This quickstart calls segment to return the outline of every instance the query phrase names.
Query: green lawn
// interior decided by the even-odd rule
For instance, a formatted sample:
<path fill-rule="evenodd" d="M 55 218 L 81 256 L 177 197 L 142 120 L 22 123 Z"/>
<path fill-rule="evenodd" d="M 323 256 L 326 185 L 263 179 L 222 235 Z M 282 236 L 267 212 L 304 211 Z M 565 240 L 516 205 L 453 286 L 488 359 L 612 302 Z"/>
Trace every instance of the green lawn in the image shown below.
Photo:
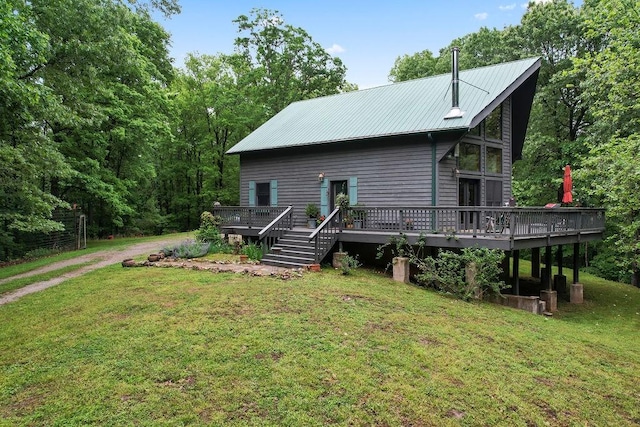
<path fill-rule="evenodd" d="M 328 269 L 287 282 L 278 279 L 185 270 L 112 266 L 0 307 L 0 425 L 7 425 L 295 425 L 489 425 L 522 426 L 554 425 L 623 426 L 640 424 L 640 339 L 640 290 L 582 275 L 587 303 L 579 307 L 561 303 L 559 312 L 552 319 L 486 303 L 466 303 L 411 285 L 397 283 L 384 276 L 361 269 L 348 278 Z"/>
<path fill-rule="evenodd" d="M 187 232 L 170 235 L 143 237 L 117 238 L 112 240 L 91 240 L 87 241 L 87 248 L 79 250 L 62 252 L 54 255 L 40 258 L 30 261 L 0 268 L 0 280 L 19 274 L 34 270 L 60 261 L 64 261 L 75 258 L 79 256 L 105 250 L 121 250 L 138 243 L 152 242 L 158 240 L 162 240 L 174 236 L 184 236 L 185 239 L 194 237 L 192 232 Z"/>

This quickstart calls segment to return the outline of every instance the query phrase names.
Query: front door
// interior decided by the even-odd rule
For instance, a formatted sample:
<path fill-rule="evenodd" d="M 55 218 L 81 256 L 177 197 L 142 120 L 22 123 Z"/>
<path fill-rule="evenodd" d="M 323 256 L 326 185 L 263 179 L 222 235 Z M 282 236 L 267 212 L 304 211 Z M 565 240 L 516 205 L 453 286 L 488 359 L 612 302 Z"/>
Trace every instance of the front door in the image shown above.
<path fill-rule="evenodd" d="M 348 182 L 345 180 L 341 180 L 337 181 L 331 181 L 330 202 L 330 206 L 329 211 L 331 212 L 336 206 L 336 196 L 341 193 L 348 195 Z"/>
<path fill-rule="evenodd" d="M 469 179 L 461 178 L 459 181 L 459 199 L 458 203 L 460 207 L 467 206 L 480 206 L 480 180 L 474 179 Z M 462 211 L 460 215 L 460 224 L 462 228 L 466 230 L 471 228 L 472 220 L 473 219 L 470 211 Z"/>

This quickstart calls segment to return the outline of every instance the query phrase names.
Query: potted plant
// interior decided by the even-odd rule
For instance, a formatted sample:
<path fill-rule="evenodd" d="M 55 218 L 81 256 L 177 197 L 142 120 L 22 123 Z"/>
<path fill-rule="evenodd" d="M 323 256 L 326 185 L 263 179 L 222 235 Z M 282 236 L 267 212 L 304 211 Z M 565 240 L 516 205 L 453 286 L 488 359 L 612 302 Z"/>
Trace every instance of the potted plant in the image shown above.
<path fill-rule="evenodd" d="M 345 225 L 349 228 L 353 227 L 353 219 L 350 214 L 350 205 L 349 196 L 344 193 L 340 193 L 336 195 L 335 200 L 336 208 L 339 208 L 342 216 L 342 220 Z"/>
<path fill-rule="evenodd" d="M 320 212 L 319 213 L 319 208 L 314 204 L 311 203 L 306 206 L 305 212 L 307 216 L 308 220 L 308 227 L 311 228 L 315 228 L 316 226 L 316 221 Z"/>

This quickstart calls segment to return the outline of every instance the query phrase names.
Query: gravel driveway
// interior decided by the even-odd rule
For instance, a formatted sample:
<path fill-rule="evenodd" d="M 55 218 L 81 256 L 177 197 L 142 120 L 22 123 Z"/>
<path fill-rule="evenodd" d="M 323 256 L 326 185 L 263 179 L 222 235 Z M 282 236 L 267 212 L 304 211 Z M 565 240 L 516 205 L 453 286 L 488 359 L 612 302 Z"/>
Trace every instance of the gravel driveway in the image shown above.
<path fill-rule="evenodd" d="M 103 267 L 119 263 L 128 258 L 132 258 L 136 256 L 156 252 L 162 248 L 185 240 L 184 236 L 181 236 L 132 245 L 124 249 L 118 250 L 106 250 L 83 255 L 67 260 L 51 264 L 41 268 L 0 280 L 0 285 L 13 280 L 49 272 L 69 266 L 83 263 L 92 262 L 91 264 L 49 280 L 33 283 L 24 287 L 8 293 L 0 297 L 0 306 L 14 301 L 25 295 L 31 294 L 56 285 L 69 279 L 74 278 Z"/>

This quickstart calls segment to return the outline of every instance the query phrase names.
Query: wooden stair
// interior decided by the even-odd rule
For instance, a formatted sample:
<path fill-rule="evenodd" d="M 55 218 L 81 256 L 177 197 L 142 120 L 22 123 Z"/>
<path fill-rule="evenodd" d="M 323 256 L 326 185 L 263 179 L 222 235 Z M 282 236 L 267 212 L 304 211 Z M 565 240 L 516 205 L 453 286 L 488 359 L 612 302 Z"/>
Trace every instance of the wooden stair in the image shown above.
<path fill-rule="evenodd" d="M 267 254 L 263 256 L 261 263 L 266 265 L 290 268 L 303 268 L 316 263 L 315 258 L 315 245 L 313 241 L 309 243 L 309 235 L 312 230 L 295 229 L 293 230 L 287 230 Z M 321 254 L 323 258 L 325 254 Z"/>

